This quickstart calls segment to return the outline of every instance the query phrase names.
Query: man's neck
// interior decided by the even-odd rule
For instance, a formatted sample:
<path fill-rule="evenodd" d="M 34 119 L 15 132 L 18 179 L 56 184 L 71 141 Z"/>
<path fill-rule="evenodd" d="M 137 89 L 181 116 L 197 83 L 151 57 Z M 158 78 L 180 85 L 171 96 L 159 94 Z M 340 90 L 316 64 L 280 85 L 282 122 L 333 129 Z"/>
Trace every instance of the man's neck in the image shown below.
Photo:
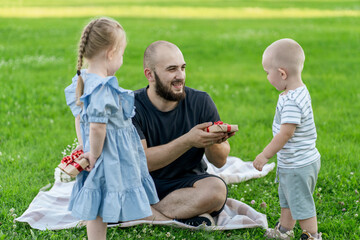
<path fill-rule="evenodd" d="M 153 89 L 149 86 L 146 90 L 146 92 L 151 103 L 160 111 L 164 112 L 168 112 L 174 109 L 175 109 L 179 102 L 177 101 L 169 101 L 163 98 L 158 95 L 157 94 L 154 89 Z"/>

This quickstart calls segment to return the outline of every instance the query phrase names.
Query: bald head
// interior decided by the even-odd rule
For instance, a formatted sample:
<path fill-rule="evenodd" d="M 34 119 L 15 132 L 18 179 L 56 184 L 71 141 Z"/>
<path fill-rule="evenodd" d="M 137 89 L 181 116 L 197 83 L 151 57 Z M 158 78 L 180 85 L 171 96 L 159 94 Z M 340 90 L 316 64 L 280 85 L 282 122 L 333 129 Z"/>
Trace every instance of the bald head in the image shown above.
<path fill-rule="evenodd" d="M 144 59 L 143 66 L 144 64 L 144 69 L 147 68 L 151 69 L 152 71 L 155 70 L 155 65 L 159 62 L 160 58 L 164 57 L 162 53 L 171 52 L 179 52 L 181 53 L 180 49 L 174 44 L 166 41 L 158 41 L 154 42 L 147 47 L 144 54 Z"/>
<path fill-rule="evenodd" d="M 303 50 L 301 46 L 295 41 L 291 39 L 281 39 L 274 42 L 269 46 L 265 49 L 263 56 L 263 63 L 265 60 L 270 63 L 272 67 L 285 69 L 290 72 L 301 73 L 303 68 L 305 59 L 305 55 Z"/>

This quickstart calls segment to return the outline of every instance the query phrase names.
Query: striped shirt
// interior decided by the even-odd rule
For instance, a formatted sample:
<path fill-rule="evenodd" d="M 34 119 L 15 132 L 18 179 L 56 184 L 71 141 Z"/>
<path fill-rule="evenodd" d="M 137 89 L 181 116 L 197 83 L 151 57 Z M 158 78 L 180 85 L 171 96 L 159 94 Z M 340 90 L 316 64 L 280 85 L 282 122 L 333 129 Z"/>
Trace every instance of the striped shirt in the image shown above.
<path fill-rule="evenodd" d="M 281 124 L 289 123 L 298 125 L 297 126 L 293 136 L 288 141 L 281 150 L 277 153 L 278 167 L 285 168 L 297 168 L 305 166 L 317 161 L 320 157 L 320 155 L 316 147 L 316 142 L 317 136 L 311 103 L 311 98 L 308 90 L 305 85 L 294 90 L 290 90 L 287 94 L 280 94 L 272 127 L 274 136 L 279 133 Z"/>

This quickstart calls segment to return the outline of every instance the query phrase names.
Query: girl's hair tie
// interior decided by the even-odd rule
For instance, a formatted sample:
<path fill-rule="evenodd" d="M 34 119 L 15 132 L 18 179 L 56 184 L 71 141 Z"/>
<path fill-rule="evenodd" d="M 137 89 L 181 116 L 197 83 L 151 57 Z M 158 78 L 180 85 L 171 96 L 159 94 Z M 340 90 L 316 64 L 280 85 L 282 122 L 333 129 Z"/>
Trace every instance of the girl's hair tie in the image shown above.
<path fill-rule="evenodd" d="M 79 70 L 77 70 L 77 75 L 80 76 L 81 75 L 81 71 Z"/>

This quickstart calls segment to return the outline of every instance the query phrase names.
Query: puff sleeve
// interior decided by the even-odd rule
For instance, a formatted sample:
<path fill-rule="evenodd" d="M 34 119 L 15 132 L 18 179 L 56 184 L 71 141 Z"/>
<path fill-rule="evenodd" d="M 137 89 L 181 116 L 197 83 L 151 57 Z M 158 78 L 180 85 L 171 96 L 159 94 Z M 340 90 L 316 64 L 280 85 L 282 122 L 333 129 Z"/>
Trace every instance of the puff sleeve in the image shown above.
<path fill-rule="evenodd" d="M 94 90 L 88 97 L 88 104 L 87 109 L 88 121 L 91 122 L 103 123 L 107 123 L 110 116 L 118 111 L 120 107 L 119 96 L 114 88 L 107 84 L 103 84 L 105 85 L 100 85 L 96 88 Z"/>

